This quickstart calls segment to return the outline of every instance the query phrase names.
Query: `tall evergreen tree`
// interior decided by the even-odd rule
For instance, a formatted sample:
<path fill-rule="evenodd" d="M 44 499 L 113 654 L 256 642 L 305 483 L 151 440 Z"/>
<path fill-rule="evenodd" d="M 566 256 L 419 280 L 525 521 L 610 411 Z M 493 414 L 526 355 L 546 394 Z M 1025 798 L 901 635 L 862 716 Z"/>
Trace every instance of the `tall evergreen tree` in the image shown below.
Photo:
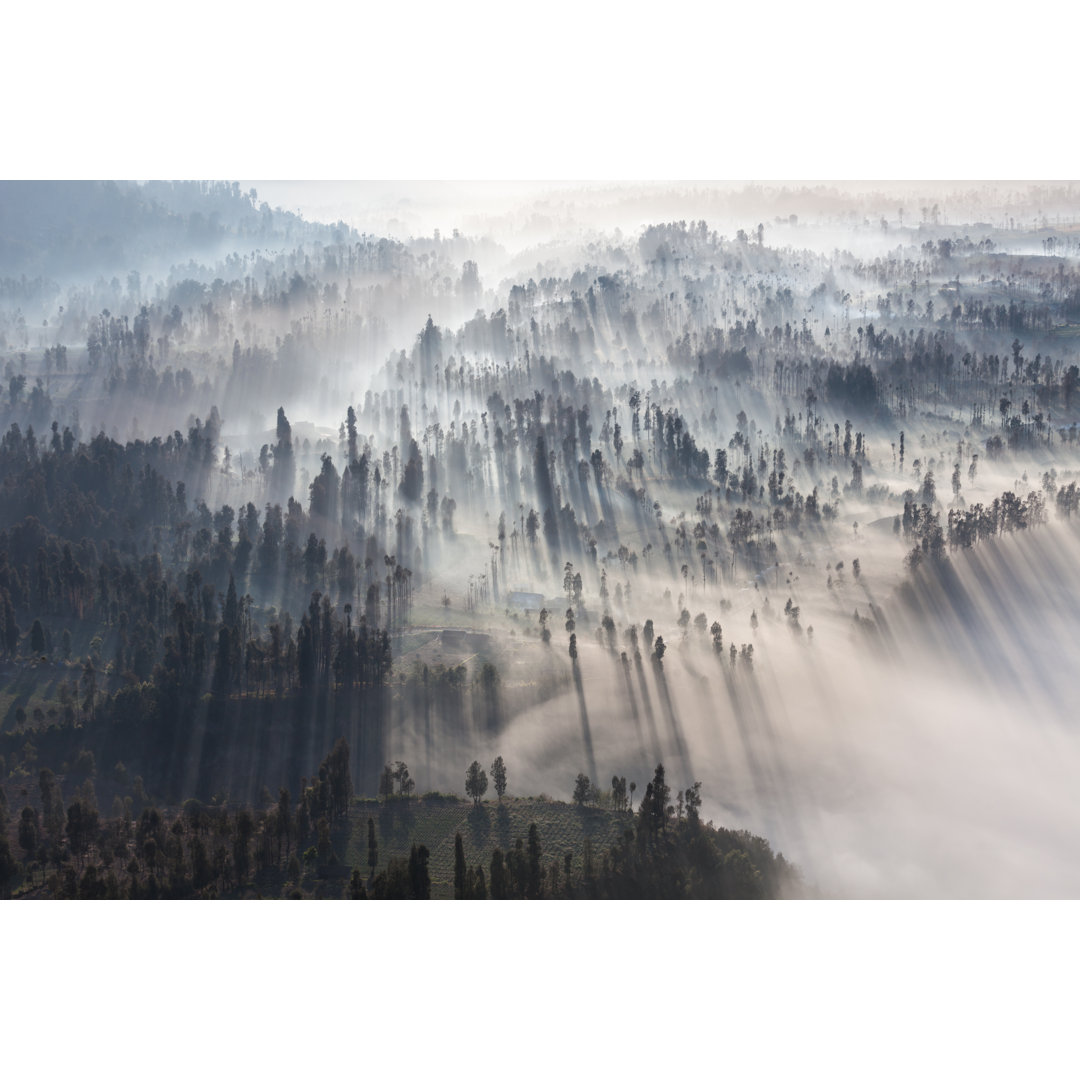
<path fill-rule="evenodd" d="M 408 867 L 412 898 L 418 900 L 426 900 L 430 898 L 431 883 L 428 868 L 429 852 L 426 846 L 413 844 L 411 850 Z"/>
<path fill-rule="evenodd" d="M 528 832 L 527 855 L 528 860 L 525 893 L 526 899 L 540 899 L 542 895 L 543 872 L 541 863 L 542 853 L 538 829 L 535 823 L 531 823 Z"/>
<path fill-rule="evenodd" d="M 491 767 L 492 777 L 497 796 L 500 801 L 505 793 L 507 786 L 507 771 L 501 755 L 496 758 Z"/>
<path fill-rule="evenodd" d="M 455 835 L 454 900 L 464 899 L 467 872 L 462 839 L 460 832 Z"/>

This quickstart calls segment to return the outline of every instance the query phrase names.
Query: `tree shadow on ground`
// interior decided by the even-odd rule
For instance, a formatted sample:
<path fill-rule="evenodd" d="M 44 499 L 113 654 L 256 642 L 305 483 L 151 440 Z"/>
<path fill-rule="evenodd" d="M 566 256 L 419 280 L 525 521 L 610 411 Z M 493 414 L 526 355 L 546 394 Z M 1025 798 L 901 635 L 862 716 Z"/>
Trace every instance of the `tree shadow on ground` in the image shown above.
<path fill-rule="evenodd" d="M 686 742 L 683 733 L 682 726 L 672 702 L 665 672 L 662 663 L 654 660 L 655 679 L 658 693 L 665 718 L 674 738 L 677 752 L 685 767 L 688 775 L 693 774 L 693 768 L 689 758 Z"/>
<path fill-rule="evenodd" d="M 500 803 L 497 807 L 496 812 L 496 836 L 500 847 L 505 848 L 510 844 L 510 815 L 508 809 L 504 804 Z"/>
<path fill-rule="evenodd" d="M 588 713 L 585 701 L 584 691 L 579 667 L 576 660 L 573 665 L 573 676 L 577 694 L 582 730 L 582 734 L 590 777 L 597 777 L 596 765 Z"/>
<path fill-rule="evenodd" d="M 412 800 L 391 798 L 385 802 L 379 810 L 378 823 L 379 835 L 392 842 L 393 846 L 403 846 L 410 840 L 415 824 L 415 807 Z"/>
<path fill-rule="evenodd" d="M 488 808 L 480 804 L 475 804 L 470 810 L 467 818 L 470 832 L 470 842 L 477 847 L 483 846 L 486 842 L 491 830 L 491 821 Z"/>
<path fill-rule="evenodd" d="M 608 817 L 605 811 L 599 808 L 581 805 L 576 807 L 578 821 L 585 835 L 591 839 L 600 833 L 607 831 L 609 824 Z"/>

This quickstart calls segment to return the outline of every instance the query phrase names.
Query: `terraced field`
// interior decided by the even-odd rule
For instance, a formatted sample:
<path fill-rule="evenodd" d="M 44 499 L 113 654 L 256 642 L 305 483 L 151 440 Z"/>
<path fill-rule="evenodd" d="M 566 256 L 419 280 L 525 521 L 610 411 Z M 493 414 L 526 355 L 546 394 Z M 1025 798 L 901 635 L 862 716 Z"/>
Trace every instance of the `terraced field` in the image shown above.
<path fill-rule="evenodd" d="M 534 798 L 504 799 L 501 804 L 486 800 L 475 808 L 470 801 L 441 798 L 434 800 L 391 801 L 357 800 L 352 812 L 352 825 L 344 862 L 367 870 L 367 821 L 373 818 L 379 847 L 377 871 L 385 868 L 390 857 L 408 858 L 412 843 L 424 844 L 430 852 L 429 869 L 432 882 L 432 898 L 453 898 L 455 834 L 461 832 L 467 865 L 482 864 L 487 875 L 492 852 L 499 846 L 504 852 L 513 848 L 518 838 L 526 841 L 530 824 L 537 823 L 545 866 L 571 852 L 575 868 L 579 868 L 586 838 L 590 839 L 597 858 L 632 825 L 632 814 L 599 808 L 591 808 Z"/>

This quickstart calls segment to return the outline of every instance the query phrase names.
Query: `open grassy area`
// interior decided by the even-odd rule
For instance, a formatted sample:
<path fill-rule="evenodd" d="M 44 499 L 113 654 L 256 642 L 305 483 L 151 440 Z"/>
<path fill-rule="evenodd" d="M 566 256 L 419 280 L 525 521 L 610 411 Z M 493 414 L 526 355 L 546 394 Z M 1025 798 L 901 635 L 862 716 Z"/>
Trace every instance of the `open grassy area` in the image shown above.
<path fill-rule="evenodd" d="M 1072 323 L 1067 323 L 1054 326 L 1050 329 L 1050 334 L 1055 338 L 1059 338 L 1072 339 L 1080 337 L 1080 324 Z"/>
<path fill-rule="evenodd" d="M 44 663 L 25 659 L 17 664 L 8 663 L 0 673 L 0 732 L 16 731 L 16 713 L 19 708 L 25 709 L 26 721 L 22 731 L 42 728 L 51 722 L 56 722 L 63 706 L 59 696 L 61 683 L 77 682 L 81 674 L 81 668 L 74 664 L 69 665 L 58 661 Z M 39 724 L 34 718 L 34 709 L 41 709 L 44 719 Z M 52 708 L 58 715 L 50 720 L 48 713 Z"/>
<path fill-rule="evenodd" d="M 453 897 L 455 833 L 461 832 L 467 865 L 482 864 L 487 875 L 492 852 L 497 846 L 505 852 L 513 848 L 518 838 L 526 841 L 530 824 L 537 823 L 545 867 L 555 858 L 561 863 L 566 852 L 572 853 L 574 867 L 580 869 L 585 840 L 590 837 L 596 859 L 633 824 L 631 813 L 573 805 L 534 798 L 504 798 L 501 804 L 489 799 L 476 807 L 468 800 L 452 801 L 448 798 L 382 802 L 358 799 L 352 810 L 351 832 L 344 861 L 367 872 L 367 821 L 373 818 L 379 847 L 377 870 L 383 870 L 391 857 L 408 858 L 412 843 L 424 844 L 430 852 L 429 871 L 432 882 L 432 899 Z"/>
<path fill-rule="evenodd" d="M 116 629 L 95 622 L 56 618 L 41 620 L 52 637 L 52 651 L 46 659 L 29 652 L 29 628 L 25 626 L 17 657 L 0 661 L 0 733 L 16 731 L 16 709 L 23 708 L 26 713 L 25 731 L 40 729 L 58 721 L 64 707 L 60 697 L 61 683 L 74 684 L 73 696 L 80 703 L 85 693 L 81 683 L 84 663 L 92 648 L 96 649 L 99 691 L 105 691 L 109 682 L 106 667 L 115 652 Z M 71 651 L 69 660 L 62 659 L 61 640 L 65 628 L 71 635 Z M 35 721 L 33 714 L 36 708 L 42 709 L 42 722 Z M 49 718 L 50 709 L 56 710 L 57 715 Z"/>

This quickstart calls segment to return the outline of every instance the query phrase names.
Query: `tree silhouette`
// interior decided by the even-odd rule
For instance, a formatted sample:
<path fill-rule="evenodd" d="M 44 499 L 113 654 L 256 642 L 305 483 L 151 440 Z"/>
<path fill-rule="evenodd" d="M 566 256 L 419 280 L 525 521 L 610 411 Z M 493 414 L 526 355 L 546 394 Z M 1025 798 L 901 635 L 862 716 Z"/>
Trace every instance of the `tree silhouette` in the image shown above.
<path fill-rule="evenodd" d="M 662 637 L 663 636 L 657 636 L 654 643 L 654 657 L 657 664 L 662 665 L 663 656 L 666 650 L 666 646 Z"/>
<path fill-rule="evenodd" d="M 467 795 L 473 799 L 474 805 L 478 805 L 487 789 L 487 775 L 475 759 L 467 770 L 465 787 Z"/>
<path fill-rule="evenodd" d="M 497 796 L 500 802 L 507 789 L 507 771 L 501 755 L 496 758 L 491 767 L 491 772 Z"/>
<path fill-rule="evenodd" d="M 465 898 L 466 873 L 466 865 L 461 834 L 459 832 L 455 834 L 454 849 L 454 900 L 460 900 Z"/>
<path fill-rule="evenodd" d="M 573 799 L 576 804 L 583 807 L 591 798 L 593 785 L 591 779 L 584 773 L 579 773 L 576 778 L 573 794 Z"/>

